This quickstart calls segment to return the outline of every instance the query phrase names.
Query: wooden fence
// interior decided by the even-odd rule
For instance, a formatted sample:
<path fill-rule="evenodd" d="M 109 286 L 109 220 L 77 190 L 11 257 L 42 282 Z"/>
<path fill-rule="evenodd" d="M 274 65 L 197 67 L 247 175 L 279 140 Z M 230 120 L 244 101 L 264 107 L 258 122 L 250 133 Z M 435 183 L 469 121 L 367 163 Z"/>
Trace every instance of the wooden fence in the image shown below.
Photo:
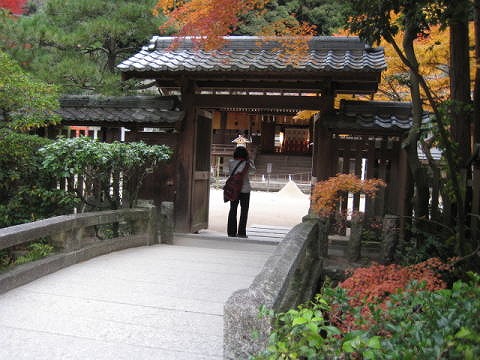
<path fill-rule="evenodd" d="M 378 178 L 383 180 L 387 183 L 387 187 L 380 190 L 375 199 L 367 199 L 359 194 L 343 194 L 339 206 L 339 212 L 364 212 L 368 218 L 381 217 L 387 213 L 398 215 L 402 212 L 402 205 L 398 190 L 403 186 L 404 176 L 401 172 L 400 137 L 394 136 L 350 135 L 334 134 L 332 136 L 333 168 L 336 173 L 353 174 L 362 179 Z"/>

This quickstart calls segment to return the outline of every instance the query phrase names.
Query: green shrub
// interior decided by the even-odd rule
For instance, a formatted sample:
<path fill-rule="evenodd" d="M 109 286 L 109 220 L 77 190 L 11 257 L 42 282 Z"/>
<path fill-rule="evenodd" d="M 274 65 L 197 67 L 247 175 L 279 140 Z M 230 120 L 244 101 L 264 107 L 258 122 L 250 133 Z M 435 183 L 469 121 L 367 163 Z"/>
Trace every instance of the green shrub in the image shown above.
<path fill-rule="evenodd" d="M 79 187 L 84 183 L 77 183 L 77 187 L 69 190 L 81 200 L 83 206 L 80 211 L 93 211 L 135 206 L 141 184 L 149 169 L 153 168 L 163 161 L 169 160 L 172 154 L 172 149 L 165 145 L 148 145 L 142 142 L 120 143 L 122 142 L 105 143 L 94 140 L 88 137 L 81 137 L 77 138 L 61 138 L 56 141 L 46 145 L 39 150 L 43 157 L 42 167 L 45 172 L 58 181 L 63 181 L 74 176 L 81 176 L 86 186 Z M 122 182 L 120 187 L 120 177 Z"/>
<path fill-rule="evenodd" d="M 480 359 L 480 298 L 479 275 L 473 275 L 473 280 L 468 283 L 456 281 L 451 289 L 445 289 L 432 292 L 426 291 L 421 291 L 412 296 L 410 292 L 402 292 L 391 297 L 391 301 L 385 310 L 374 312 L 375 325 L 354 335 L 345 336 L 341 349 L 350 354 L 361 354 L 364 358 L 377 359 Z M 362 350 L 361 345 L 374 339 L 379 339 L 380 346 L 376 349 Z"/>
<path fill-rule="evenodd" d="M 451 288 L 434 291 L 425 291 L 420 283 L 412 283 L 407 291 L 401 291 L 390 296 L 390 301 L 380 306 L 370 305 L 371 316 L 367 321 L 363 317 L 364 306 L 351 306 L 345 290 L 340 288 L 327 288 L 312 303 L 284 313 L 275 315 L 273 328 L 266 351 L 255 359 L 417 359 L 480 359 L 480 275 L 470 273 L 471 280 L 467 282 L 456 281 Z M 337 324 L 340 319 L 356 325 L 350 327 L 342 333 L 336 328 L 328 325 L 333 322 Z"/>
<path fill-rule="evenodd" d="M 317 295 L 316 299 L 305 306 L 301 306 L 296 309 L 292 309 L 284 313 L 280 313 L 274 316 L 274 325 L 275 331 L 272 332 L 266 352 L 256 357 L 259 360 L 294 359 L 318 359 L 319 352 L 327 352 L 330 347 L 330 343 L 336 335 L 340 335 L 340 330 L 335 327 L 329 325 L 324 316 L 325 312 L 329 310 L 327 302 L 321 297 Z"/>
<path fill-rule="evenodd" d="M 49 255 L 54 252 L 54 247 L 46 243 L 40 242 L 35 242 L 28 245 L 26 254 L 19 257 L 15 260 L 14 265 L 18 265 L 34 261 L 40 259 Z"/>
<path fill-rule="evenodd" d="M 72 212 L 75 198 L 61 190 L 55 189 L 55 184 L 41 168 L 42 157 L 37 150 L 47 144 L 49 140 L 36 136 L 18 133 L 0 127 L 0 227 L 5 227 L 17 224 L 34 221 L 39 219 Z"/>

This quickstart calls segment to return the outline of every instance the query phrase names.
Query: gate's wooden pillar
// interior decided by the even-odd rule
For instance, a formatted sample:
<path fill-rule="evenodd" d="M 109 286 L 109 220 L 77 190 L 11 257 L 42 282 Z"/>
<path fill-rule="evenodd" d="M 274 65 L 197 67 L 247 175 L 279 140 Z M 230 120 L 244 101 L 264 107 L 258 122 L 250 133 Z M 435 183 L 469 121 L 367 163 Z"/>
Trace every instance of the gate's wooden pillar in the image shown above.
<path fill-rule="evenodd" d="M 261 130 L 262 152 L 265 153 L 274 153 L 275 149 L 275 125 L 270 119 L 267 121 L 262 121 Z"/>
<path fill-rule="evenodd" d="M 334 100 L 333 95 L 328 94 L 323 96 L 322 97 L 320 105 L 320 114 L 318 114 L 314 117 L 313 132 L 312 163 L 312 174 L 311 185 L 312 191 L 316 182 L 327 179 L 330 175 L 332 164 L 331 154 L 332 148 L 331 134 L 327 127 L 322 125 L 322 115 L 324 115 L 333 109 Z M 313 213 L 311 203 L 310 205 L 309 214 Z"/>
<path fill-rule="evenodd" d="M 178 139 L 176 159 L 177 165 L 177 180 L 175 204 L 175 232 L 189 232 L 191 227 L 192 220 L 190 211 L 192 199 L 193 177 L 194 162 L 195 136 L 196 109 L 194 101 L 194 88 L 192 82 L 186 81 L 182 87 L 182 101 L 185 114 Z"/>
<path fill-rule="evenodd" d="M 332 151 L 331 140 L 331 134 L 327 128 L 322 125 L 322 118 L 327 113 L 333 110 L 334 96 L 327 93 L 327 95 L 322 96 L 321 106 L 319 115 L 315 116 L 313 134 L 314 132 L 312 163 L 312 173 L 313 181 L 320 181 L 328 179 L 331 175 L 332 159 L 331 153 Z"/>

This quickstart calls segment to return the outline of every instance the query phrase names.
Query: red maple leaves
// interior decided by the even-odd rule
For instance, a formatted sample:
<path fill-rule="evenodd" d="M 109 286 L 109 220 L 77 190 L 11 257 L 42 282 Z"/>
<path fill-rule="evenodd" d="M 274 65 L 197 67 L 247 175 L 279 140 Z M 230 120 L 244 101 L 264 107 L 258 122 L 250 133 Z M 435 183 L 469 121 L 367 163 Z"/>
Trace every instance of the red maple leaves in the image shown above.
<path fill-rule="evenodd" d="M 0 0 L 0 8 L 4 8 L 9 10 L 14 14 L 19 15 L 23 13 L 23 8 L 26 2 L 26 0 Z"/>

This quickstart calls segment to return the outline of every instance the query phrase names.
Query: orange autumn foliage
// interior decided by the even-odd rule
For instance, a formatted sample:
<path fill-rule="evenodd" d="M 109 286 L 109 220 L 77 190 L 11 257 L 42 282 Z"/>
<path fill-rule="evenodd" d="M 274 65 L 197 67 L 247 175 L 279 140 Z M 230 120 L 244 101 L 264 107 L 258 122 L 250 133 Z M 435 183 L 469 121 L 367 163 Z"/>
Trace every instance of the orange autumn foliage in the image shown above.
<path fill-rule="evenodd" d="M 332 177 L 325 181 L 317 182 L 312 192 L 311 198 L 312 200 L 312 208 L 318 215 L 327 217 L 334 213 L 337 205 L 342 195 L 346 193 L 362 193 L 369 197 L 375 197 L 376 194 L 381 188 L 386 186 L 385 182 L 380 179 L 370 179 L 362 180 L 352 174 L 337 174 L 337 176 Z"/>
<path fill-rule="evenodd" d="M 347 332 L 358 327 L 363 328 L 368 328 L 374 320 L 372 318 L 372 308 L 376 308 L 384 309 L 387 303 L 390 299 L 390 295 L 405 291 L 415 292 L 419 289 L 414 287 L 409 288 L 409 284 L 415 281 L 423 284 L 422 289 L 429 291 L 433 291 L 443 289 L 447 286 L 440 274 L 442 272 L 449 272 L 453 270 L 453 264 L 456 259 L 451 259 L 446 263 L 438 258 L 432 258 L 423 262 L 405 267 L 396 264 L 386 265 L 374 264 L 365 268 L 358 268 L 349 272 L 351 276 L 337 286 L 344 289 L 345 288 L 350 307 L 360 307 L 362 316 L 364 323 L 359 326 L 355 322 L 354 314 L 348 313 L 342 313 L 338 307 L 333 307 L 331 315 L 331 321 L 343 331 Z"/>
<path fill-rule="evenodd" d="M 161 12 L 168 17 L 166 23 L 162 25 L 161 30 L 173 30 L 178 37 L 191 37 L 197 47 L 207 50 L 213 50 L 221 48 L 225 42 L 224 36 L 228 35 L 235 31 L 239 24 L 242 16 L 253 10 L 261 12 L 265 11 L 264 7 L 271 0 L 159 0 L 153 11 L 155 16 Z M 279 41 L 279 47 L 292 63 L 296 62 L 299 54 L 308 54 L 308 42 L 315 33 L 315 27 L 306 23 L 292 22 L 290 18 L 279 20 L 260 31 L 259 36 L 266 37 L 266 41 L 270 37 L 283 37 Z M 178 44 L 173 43 L 174 47 Z"/>
<path fill-rule="evenodd" d="M 238 26 L 240 16 L 254 9 L 262 8 L 266 2 L 265 0 L 193 0 L 189 1 L 159 0 L 154 9 L 155 15 L 161 12 L 168 16 L 167 22 L 162 27 L 162 29 L 174 28 L 178 36 L 183 37 L 190 36 L 194 37 L 198 45 L 202 45 L 207 50 L 211 50 L 220 47 L 223 43 L 222 37 L 230 33 Z"/>
<path fill-rule="evenodd" d="M 424 282 L 425 289 L 431 291 L 442 289 L 447 286 L 440 276 L 439 271 L 450 271 L 453 265 L 444 263 L 438 258 L 432 258 L 420 263 L 404 267 L 397 264 L 386 265 L 374 264 L 366 268 L 358 268 L 350 272 L 351 276 L 338 285 L 347 290 L 347 294 L 351 299 L 351 305 L 358 306 L 367 303 L 380 303 L 385 301 L 389 295 L 405 289 L 410 282 L 415 281 Z"/>

